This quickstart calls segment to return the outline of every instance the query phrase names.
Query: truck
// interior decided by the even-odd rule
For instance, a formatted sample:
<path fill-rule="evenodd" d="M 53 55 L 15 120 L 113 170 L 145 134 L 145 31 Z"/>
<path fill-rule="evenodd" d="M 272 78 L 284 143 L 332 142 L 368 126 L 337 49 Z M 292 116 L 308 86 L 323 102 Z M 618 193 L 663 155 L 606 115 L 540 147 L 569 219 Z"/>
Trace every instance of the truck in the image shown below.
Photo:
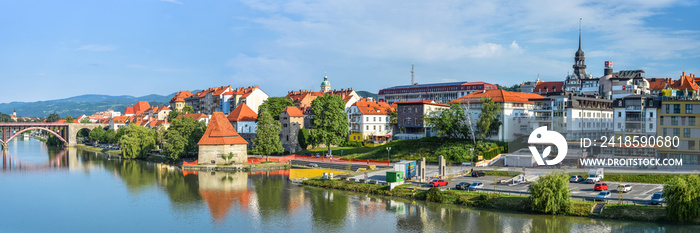
<path fill-rule="evenodd" d="M 596 183 L 600 181 L 604 178 L 604 172 L 603 168 L 596 168 L 594 169 L 590 169 L 588 173 L 588 178 L 586 179 L 586 183 L 590 183 L 591 184 Z"/>
<path fill-rule="evenodd" d="M 417 176 L 417 172 L 416 161 L 404 160 L 399 162 L 394 165 L 394 171 L 399 172 L 403 172 L 406 179 L 410 179 L 416 176 Z"/>

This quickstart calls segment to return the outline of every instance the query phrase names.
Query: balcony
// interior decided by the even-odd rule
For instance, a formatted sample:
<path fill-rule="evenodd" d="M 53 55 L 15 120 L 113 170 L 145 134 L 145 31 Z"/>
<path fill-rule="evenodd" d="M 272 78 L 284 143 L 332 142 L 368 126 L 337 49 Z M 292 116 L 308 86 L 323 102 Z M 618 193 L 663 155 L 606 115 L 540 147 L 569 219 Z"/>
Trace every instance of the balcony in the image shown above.
<path fill-rule="evenodd" d="M 639 111 L 641 110 L 641 106 L 628 106 L 627 105 L 626 110 L 631 111 L 629 110 L 634 111 Z"/>
<path fill-rule="evenodd" d="M 625 121 L 628 122 L 642 122 L 646 119 L 644 118 L 625 118 Z"/>
<path fill-rule="evenodd" d="M 535 110 L 552 110 L 552 107 L 550 106 L 536 106 L 532 109 Z"/>
<path fill-rule="evenodd" d="M 645 133 L 645 130 L 644 129 L 636 128 L 627 128 L 623 130 L 623 132 L 630 133 Z"/>

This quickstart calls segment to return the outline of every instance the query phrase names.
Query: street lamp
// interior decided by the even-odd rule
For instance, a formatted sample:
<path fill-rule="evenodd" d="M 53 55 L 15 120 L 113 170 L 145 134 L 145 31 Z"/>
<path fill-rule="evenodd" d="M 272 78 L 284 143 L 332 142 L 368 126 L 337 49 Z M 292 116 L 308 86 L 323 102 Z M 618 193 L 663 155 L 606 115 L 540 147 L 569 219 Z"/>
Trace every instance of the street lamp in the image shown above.
<path fill-rule="evenodd" d="M 390 160 L 390 153 L 391 147 L 386 147 L 388 158 L 389 162 Z"/>

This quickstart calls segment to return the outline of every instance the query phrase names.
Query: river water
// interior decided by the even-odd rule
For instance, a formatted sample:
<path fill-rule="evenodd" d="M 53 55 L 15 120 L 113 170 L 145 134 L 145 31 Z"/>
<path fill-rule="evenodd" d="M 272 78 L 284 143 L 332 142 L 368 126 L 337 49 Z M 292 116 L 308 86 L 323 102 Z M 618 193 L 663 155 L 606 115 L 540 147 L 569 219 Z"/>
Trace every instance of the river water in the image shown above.
<path fill-rule="evenodd" d="M 587 232 L 700 232 L 700 227 L 696 226 L 601 220 L 586 218 L 538 215 L 476 209 L 384 197 L 295 185 L 288 182 L 289 171 L 250 173 L 201 172 L 186 174 L 177 169 L 159 164 L 140 161 L 122 160 L 102 154 L 75 149 L 63 150 L 48 147 L 40 141 L 15 139 L 3 153 L 0 182 L 0 232 L 365 232 Z"/>

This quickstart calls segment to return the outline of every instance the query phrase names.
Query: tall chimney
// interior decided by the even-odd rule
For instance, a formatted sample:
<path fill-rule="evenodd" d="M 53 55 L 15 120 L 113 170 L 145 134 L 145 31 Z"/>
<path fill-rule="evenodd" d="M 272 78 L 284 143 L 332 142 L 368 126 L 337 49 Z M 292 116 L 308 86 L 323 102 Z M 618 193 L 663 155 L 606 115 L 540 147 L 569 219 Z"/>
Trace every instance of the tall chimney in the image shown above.
<path fill-rule="evenodd" d="M 613 68 L 613 62 L 611 61 L 605 61 L 604 75 L 606 76 L 608 75 L 612 75 L 613 71 L 612 66 Z"/>

